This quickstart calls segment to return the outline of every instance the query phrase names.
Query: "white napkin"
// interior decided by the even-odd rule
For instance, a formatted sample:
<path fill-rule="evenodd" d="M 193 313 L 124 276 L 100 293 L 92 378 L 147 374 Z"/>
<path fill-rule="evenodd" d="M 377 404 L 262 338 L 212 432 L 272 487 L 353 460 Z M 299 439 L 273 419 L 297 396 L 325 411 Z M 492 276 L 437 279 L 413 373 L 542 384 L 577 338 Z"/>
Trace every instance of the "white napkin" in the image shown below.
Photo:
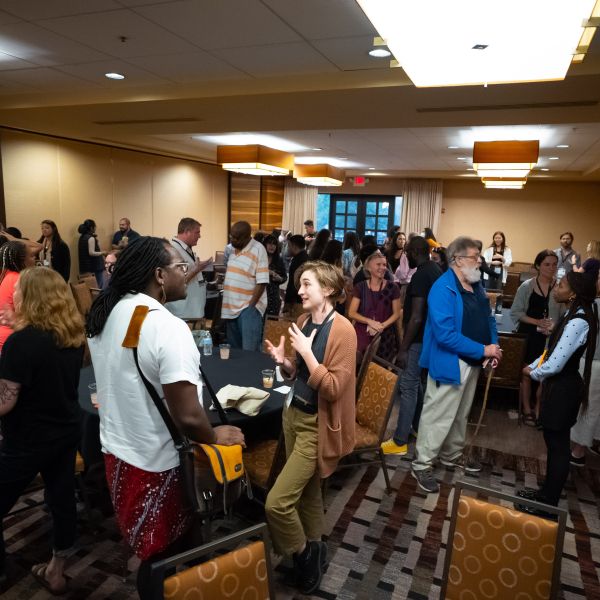
<path fill-rule="evenodd" d="M 228 384 L 222 388 L 217 393 L 217 398 L 224 409 L 231 408 L 235 408 L 244 414 L 251 416 L 256 416 L 270 395 L 269 393 L 254 387 L 245 387 Z M 214 409 L 214 406 L 210 409 Z"/>

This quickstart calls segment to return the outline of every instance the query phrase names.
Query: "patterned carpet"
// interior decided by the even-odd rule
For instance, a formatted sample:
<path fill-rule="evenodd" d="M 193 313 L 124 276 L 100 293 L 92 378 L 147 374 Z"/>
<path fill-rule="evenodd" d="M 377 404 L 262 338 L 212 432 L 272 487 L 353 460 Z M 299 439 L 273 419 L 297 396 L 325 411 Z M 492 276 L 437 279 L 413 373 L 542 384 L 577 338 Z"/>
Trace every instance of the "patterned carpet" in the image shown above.
<path fill-rule="evenodd" d="M 439 598 L 453 489 L 452 484 L 459 474 L 442 468 L 437 471 L 442 484 L 440 495 L 427 495 L 418 490 L 409 470 L 410 460 L 391 457 L 392 487 L 397 491 L 388 496 L 385 492 L 382 473 L 375 467 L 346 470 L 335 475 L 329 486 L 327 520 L 329 535 L 328 543 L 331 563 L 320 589 L 311 597 L 324 599 L 425 600 Z M 600 599 L 600 522 L 599 517 L 600 471 L 596 469 L 573 469 L 562 505 L 568 508 L 569 515 L 563 553 L 560 597 L 567 600 L 584 598 Z M 120 543 L 113 518 L 107 518 L 93 531 L 83 526 L 76 553 L 68 561 L 68 574 L 72 577 L 71 590 L 67 597 L 75 599 L 120 599 L 136 598 L 134 572 L 138 564 Z M 30 565 L 48 559 L 49 516 L 38 507 L 4 520 L 4 526 L 8 552 L 12 555 L 11 568 L 11 586 L 2 593 L 2 599 L 40 599 L 52 597 L 39 587 L 29 574 Z M 510 493 L 524 485 L 535 486 L 543 473 L 543 465 L 536 460 L 479 449 L 479 455 L 486 464 L 481 474 L 466 477 L 482 485 Z M 284 599 L 307 598 L 280 583 L 286 566 L 279 566 L 276 573 L 278 597 Z M 217 525 L 219 533 L 241 528 L 241 523 L 221 522 Z M 41 499 L 43 493 L 37 492 L 22 499 L 21 505 Z"/>

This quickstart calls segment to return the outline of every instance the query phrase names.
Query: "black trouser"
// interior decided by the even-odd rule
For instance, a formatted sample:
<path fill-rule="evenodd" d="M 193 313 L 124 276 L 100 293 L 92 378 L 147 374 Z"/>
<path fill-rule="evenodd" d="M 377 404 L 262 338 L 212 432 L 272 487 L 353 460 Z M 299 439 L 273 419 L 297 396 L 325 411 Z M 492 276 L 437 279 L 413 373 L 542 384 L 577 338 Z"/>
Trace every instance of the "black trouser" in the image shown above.
<path fill-rule="evenodd" d="M 76 538 L 75 462 L 77 447 L 77 440 L 66 443 L 56 443 L 37 449 L 22 449 L 0 448 L 0 522 L 11 509 L 24 491 L 39 472 L 42 477 L 45 487 L 45 500 L 50 510 L 53 519 L 52 536 L 52 546 L 55 551 L 67 550 L 73 546 Z M 4 573 L 6 556 L 3 534 L 0 525 L 0 573 Z"/>
<path fill-rule="evenodd" d="M 547 449 L 547 469 L 546 480 L 540 491 L 543 501 L 551 505 L 557 506 L 563 489 L 569 474 L 570 466 L 570 428 L 566 428 L 559 430 L 552 430 L 544 429 L 543 434 Z"/>

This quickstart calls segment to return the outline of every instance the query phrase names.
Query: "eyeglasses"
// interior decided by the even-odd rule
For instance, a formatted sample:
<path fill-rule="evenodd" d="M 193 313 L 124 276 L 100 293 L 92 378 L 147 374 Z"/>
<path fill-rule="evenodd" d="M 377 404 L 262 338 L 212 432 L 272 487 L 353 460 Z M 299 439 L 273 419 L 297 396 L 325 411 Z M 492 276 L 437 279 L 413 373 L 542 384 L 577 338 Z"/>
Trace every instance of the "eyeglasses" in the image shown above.
<path fill-rule="evenodd" d="M 474 260 L 477 262 L 482 260 L 480 253 L 475 255 L 456 255 L 455 258 L 462 258 L 467 259 Z"/>
<path fill-rule="evenodd" d="M 185 274 L 188 274 L 189 267 L 188 263 L 184 262 L 179 262 L 175 263 L 172 263 L 168 266 L 177 267 Z"/>
<path fill-rule="evenodd" d="M 115 263 L 113 262 L 104 262 L 104 266 L 106 271 L 112 274 L 113 270 L 114 272 Z"/>

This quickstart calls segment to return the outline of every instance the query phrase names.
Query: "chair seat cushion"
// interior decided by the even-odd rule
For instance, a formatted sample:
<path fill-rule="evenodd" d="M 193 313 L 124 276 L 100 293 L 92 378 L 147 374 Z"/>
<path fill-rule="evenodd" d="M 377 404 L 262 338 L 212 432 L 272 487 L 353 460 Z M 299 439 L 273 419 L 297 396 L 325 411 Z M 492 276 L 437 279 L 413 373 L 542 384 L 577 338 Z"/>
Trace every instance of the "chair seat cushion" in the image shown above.
<path fill-rule="evenodd" d="M 278 443 L 277 440 L 263 440 L 243 451 L 243 458 L 244 466 L 252 483 L 260 487 L 265 488 L 268 480 Z"/>
<path fill-rule="evenodd" d="M 379 442 L 379 438 L 377 434 L 373 433 L 369 428 L 363 426 L 358 423 L 355 423 L 355 449 L 377 447 Z"/>

